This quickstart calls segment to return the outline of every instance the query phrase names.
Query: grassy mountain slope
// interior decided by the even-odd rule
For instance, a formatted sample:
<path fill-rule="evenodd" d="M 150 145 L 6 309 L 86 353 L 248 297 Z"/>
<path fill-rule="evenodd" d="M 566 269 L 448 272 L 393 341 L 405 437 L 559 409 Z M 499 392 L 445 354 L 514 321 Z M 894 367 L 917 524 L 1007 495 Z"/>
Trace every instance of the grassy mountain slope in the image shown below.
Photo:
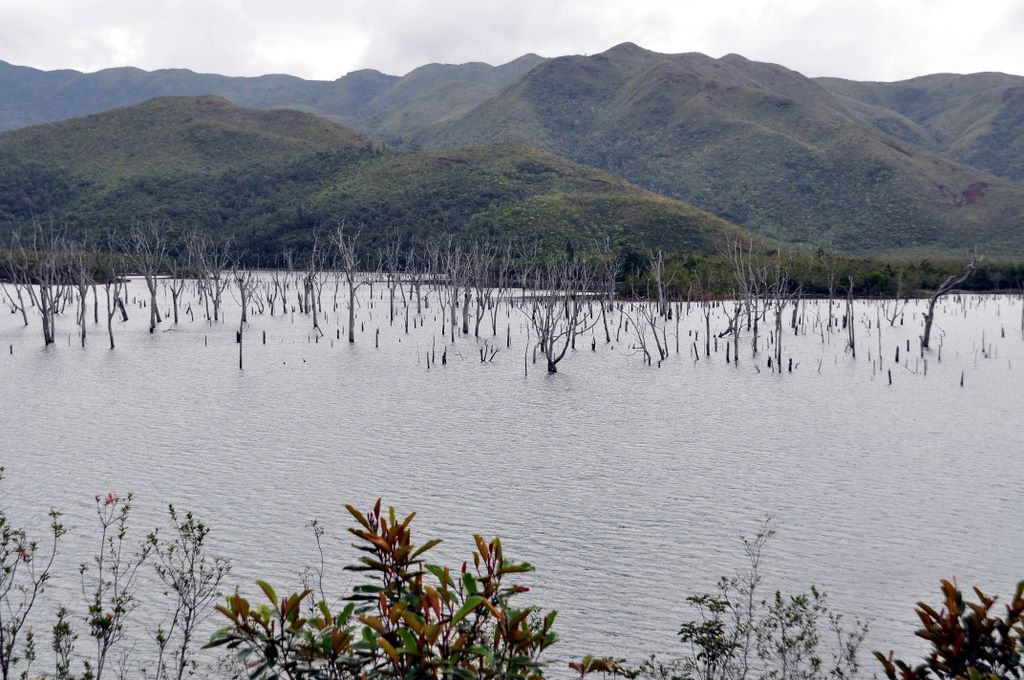
<path fill-rule="evenodd" d="M 1024 186 L 950 160 L 883 133 L 864 122 L 867 104 L 856 109 L 815 82 L 780 66 L 752 62 L 733 54 L 717 60 L 698 54 L 660 55 L 626 43 L 591 57 L 562 57 L 539 65 L 501 94 L 454 120 L 431 127 L 414 139 L 424 146 L 501 142 L 532 144 L 607 170 L 657 192 L 692 203 L 761 234 L 794 243 L 828 244 L 851 253 L 961 249 L 975 245 L 1024 252 Z M 894 126 L 900 118 L 887 114 Z"/>
<path fill-rule="evenodd" d="M 472 63 L 456 66 L 428 65 L 412 71 L 370 102 L 369 107 L 376 112 L 372 115 L 352 123 L 359 129 L 389 142 L 398 144 L 413 137 L 429 126 L 461 115 L 500 93 L 503 88 L 544 60 L 540 57 L 529 54 L 494 69 L 486 64 Z"/>
<path fill-rule="evenodd" d="M 1024 77 L 995 73 L 980 73 L 971 75 L 937 74 L 891 83 L 859 82 L 830 78 L 817 78 L 817 82 L 833 94 L 910 121 L 912 128 L 881 128 L 885 132 L 1009 179 L 1024 180 Z"/>
<path fill-rule="evenodd" d="M 220 97 L 203 96 L 192 98 L 159 98 L 131 107 L 48 125 L 30 127 L 2 137 L 1 152 L 43 167 L 74 168 L 76 174 L 104 184 L 140 177 L 194 173 L 205 174 L 222 172 L 245 165 L 258 166 L 292 162 L 321 150 L 346 151 L 355 157 L 380 143 L 322 118 L 292 110 L 255 111 L 241 108 Z"/>
<path fill-rule="evenodd" d="M 193 96 L 209 94 L 225 97 L 238 104 L 256 108 L 291 108 L 315 113 L 341 123 L 369 130 L 375 126 L 366 121 L 387 111 L 406 111 L 410 119 L 422 124 L 435 122 L 465 111 L 492 96 L 544 59 L 534 55 L 527 55 L 497 68 L 481 63 L 457 65 L 433 64 L 421 67 L 402 77 L 386 75 L 373 70 L 355 71 L 335 81 L 309 81 L 286 75 L 269 75 L 257 77 L 231 77 L 174 69 L 148 72 L 133 68 L 115 68 L 87 74 L 67 70 L 47 72 L 0 62 L 0 130 L 57 121 L 127 106 L 160 96 Z M 465 92 L 455 100 L 447 96 L 451 84 L 459 84 Z M 390 128 L 383 126 L 381 132 L 389 132 Z"/>
<path fill-rule="evenodd" d="M 478 146 L 420 152 L 389 149 L 348 129 L 304 112 L 247 110 L 214 97 L 160 99 L 103 114 L 0 134 L 0 224 L 23 223 L 33 217 L 67 223 L 72 230 L 101 235 L 139 220 L 162 220 L 173 230 L 196 228 L 232 234 L 245 248 L 266 253 L 307 243 L 316 224 L 363 224 L 370 240 L 396 232 L 429 235 L 459 232 L 493 238 L 521 235 L 557 246 L 609 235 L 622 247 L 661 247 L 680 252 L 708 252 L 724 237 L 750 235 L 711 214 L 645 191 L 596 169 L 582 166 L 541 150 L 514 145 Z"/>

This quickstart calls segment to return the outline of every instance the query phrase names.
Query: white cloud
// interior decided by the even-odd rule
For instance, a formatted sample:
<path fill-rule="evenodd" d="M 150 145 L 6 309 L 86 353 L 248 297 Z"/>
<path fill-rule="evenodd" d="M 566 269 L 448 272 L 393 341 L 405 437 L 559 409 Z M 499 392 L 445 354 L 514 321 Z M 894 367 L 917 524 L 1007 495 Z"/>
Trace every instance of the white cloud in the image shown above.
<path fill-rule="evenodd" d="M 283 71 L 304 77 L 333 79 L 360 67 L 401 74 L 427 62 L 457 63 L 474 60 L 502 63 L 530 51 L 547 56 L 598 52 L 625 40 L 662 52 L 702 51 L 716 57 L 733 51 L 753 59 L 777 62 L 810 75 L 832 75 L 862 79 L 890 80 L 939 71 L 1024 70 L 1024 4 L 1019 0 L 981 0 L 968 4 L 946 0 L 718 0 L 714 2 L 686 0 L 515 0 L 466 1 L 376 0 L 91 0 L 0 0 L 0 59 L 43 68 L 76 68 L 83 71 L 127 64 L 148 69 L 176 67 L 241 76 Z"/>

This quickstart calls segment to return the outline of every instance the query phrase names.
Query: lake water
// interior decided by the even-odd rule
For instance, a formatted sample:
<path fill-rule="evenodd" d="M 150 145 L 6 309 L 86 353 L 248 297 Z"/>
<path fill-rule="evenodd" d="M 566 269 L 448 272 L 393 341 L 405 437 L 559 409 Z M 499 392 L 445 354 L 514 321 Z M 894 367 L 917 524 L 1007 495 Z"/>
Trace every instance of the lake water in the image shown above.
<path fill-rule="evenodd" d="M 166 322 L 151 336 L 147 310 L 129 305 L 130 321 L 116 326 L 117 350 L 108 350 L 103 314 L 80 349 L 71 307 L 58 322 L 58 344 L 44 349 L 37 317 L 26 329 L 17 315 L 0 315 L 0 464 L 9 468 L 0 501 L 14 519 L 43 533 L 48 506 L 62 508 L 70 528 L 36 628 L 47 628 L 57 602 L 84 610 L 76 566 L 97 550 L 93 496 L 111 491 L 136 493 L 135 536 L 162 522 L 167 502 L 192 511 L 213 526 L 211 550 L 234 562 L 229 582 L 252 594 L 255 577 L 298 588 L 300 570 L 317 558 L 307 522 L 316 517 L 327 526 L 328 576 L 339 592 L 351 581 L 341 567 L 353 561 L 344 502 L 368 508 L 379 495 L 402 511 L 418 511 L 413 536 L 445 538 L 433 560 L 457 565 L 472 552 L 472 532 L 501 536 L 508 555 L 531 561 L 538 572 L 526 578 L 533 602 L 559 611 L 560 642 L 548 657 L 563 662 L 589 652 L 631 658 L 684 652 L 675 633 L 693 615 L 683 599 L 743 565 L 741 534 L 753 535 L 767 514 L 778 530 L 763 559 L 769 587 L 796 592 L 815 584 L 827 591 L 834 609 L 872 624 L 862 658 L 866 678 L 877 670 L 868 654 L 873 648 L 917 655 L 915 601 L 936 601 L 941 577 L 1006 596 L 1024 573 L 1021 394 L 1024 380 L 1020 297 L 949 297 L 939 304 L 933 343 L 943 342 L 942 360 L 931 353 L 926 375 L 916 348 L 924 302 L 911 302 L 897 326 L 881 328 L 882 368 L 878 370 L 878 303 L 857 301 L 857 359 L 845 351 L 845 330 L 822 336 L 811 319 L 827 317 L 825 302 L 806 303 L 804 334 L 784 333 L 784 353 L 796 370 L 778 375 L 767 370 L 768 350 L 750 358 L 750 333 L 743 332 L 739 367 L 724 363 L 725 340 L 711 358 L 693 359 L 691 344 L 705 322 L 695 305 L 681 321 L 681 354 L 675 354 L 674 320 L 668 328 L 672 353 L 661 368 L 644 366 L 625 333 L 608 346 L 598 325 L 596 352 L 587 333 L 551 376 L 539 360 L 524 377 L 524 314 L 502 310 L 494 362 L 480 363 L 477 339 L 459 337 L 448 350 L 448 365 L 425 366 L 425 351 L 435 342 L 437 360 L 445 347 L 436 299 L 406 335 L 402 314 L 390 327 L 386 302 L 363 287 L 356 345 L 333 339 L 346 318 L 337 318 L 324 289 L 324 337 L 314 343 L 310 319 L 300 314 L 252 316 L 246 335 L 244 372 L 237 366 L 238 307 L 226 295 L 226 323 Z M 150 576 L 140 598 L 152 609 L 160 598 Z M 132 282 L 129 297 L 146 298 L 142 282 Z M 711 329 L 722 331 L 727 324 L 716 310 Z M 511 326 L 512 349 L 505 349 L 506 326 Z M 907 366 L 893 363 L 897 345 Z"/>

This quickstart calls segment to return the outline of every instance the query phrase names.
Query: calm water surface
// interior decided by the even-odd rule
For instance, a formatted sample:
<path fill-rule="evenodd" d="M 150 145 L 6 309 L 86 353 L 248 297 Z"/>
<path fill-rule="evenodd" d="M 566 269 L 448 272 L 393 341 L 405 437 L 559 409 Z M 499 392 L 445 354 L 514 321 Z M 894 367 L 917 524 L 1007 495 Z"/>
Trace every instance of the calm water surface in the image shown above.
<path fill-rule="evenodd" d="M 57 602 L 83 610 L 76 565 L 95 552 L 93 496 L 111 491 L 136 493 L 135 535 L 162 522 L 167 502 L 193 511 L 213 526 L 212 550 L 234 562 L 230 582 L 251 593 L 257 576 L 298 588 L 300 570 L 317 558 L 307 522 L 317 517 L 327 526 L 328 576 L 340 592 L 351 580 L 340 568 L 353 560 L 343 502 L 368 508 L 379 495 L 402 511 L 418 511 L 414 526 L 420 538 L 444 537 L 433 558 L 456 565 L 472 553 L 472 532 L 501 536 L 508 554 L 534 563 L 538 573 L 527 578 L 534 602 L 560 611 L 556 660 L 592 653 L 631 657 L 682 652 L 674 633 L 692 615 L 683 599 L 743 565 L 741 534 L 752 535 L 769 514 L 778 530 L 764 557 L 769 587 L 793 591 L 816 584 L 828 592 L 835 609 L 872 623 L 865 648 L 916 652 L 914 602 L 935 599 L 940 577 L 1004 594 L 1024 575 L 1021 391 L 1024 377 L 1020 298 L 969 297 L 940 304 L 935 334 L 944 343 L 941 363 L 932 352 L 927 373 L 914 350 L 924 303 L 907 307 L 902 325 L 882 327 L 883 365 L 878 371 L 877 303 L 857 302 L 857 359 L 845 352 L 843 330 L 822 338 L 812 319 L 828 315 L 823 302 L 805 306 L 806 334 L 784 336 L 784 354 L 797 368 L 781 376 L 766 370 L 767 350 L 752 361 L 746 332 L 739 367 L 725 365 L 723 340 L 713 358 L 694 361 L 689 346 L 704 320 L 695 307 L 682 321 L 680 347 L 661 368 L 644 366 L 623 331 L 619 341 L 590 350 L 589 333 L 549 377 L 538 362 L 524 378 L 524 316 L 515 310 L 499 319 L 499 355 L 481 365 L 475 338 L 457 338 L 446 365 L 426 369 L 424 353 L 435 341 L 438 360 L 444 345 L 436 304 L 421 317 L 426 323 L 406 334 L 400 321 L 389 327 L 386 300 L 369 301 L 364 287 L 356 345 L 333 339 L 340 324 L 324 292 L 325 338 L 313 343 L 310 319 L 299 314 L 253 317 L 246 335 L 244 372 L 237 367 L 237 308 L 228 297 L 227 323 L 183 320 L 147 334 L 148 310 L 130 307 L 131 321 L 116 326 L 117 350 L 108 350 L 104 324 L 90 328 L 86 349 L 78 347 L 71 310 L 59 321 L 58 344 L 44 349 L 37 318 L 25 329 L 16 315 L 0 316 L 0 463 L 9 469 L 0 502 L 20 522 L 42 530 L 49 505 L 64 509 L 70 529 L 38 626 L 45 627 Z M 153 604 L 161 597 L 150 579 L 139 598 Z M 135 281 L 129 295 L 144 298 L 144 286 Z M 906 366 L 893 363 L 897 344 Z M 503 348 L 508 324 L 513 347 Z M 716 313 L 711 328 L 727 326 Z"/>

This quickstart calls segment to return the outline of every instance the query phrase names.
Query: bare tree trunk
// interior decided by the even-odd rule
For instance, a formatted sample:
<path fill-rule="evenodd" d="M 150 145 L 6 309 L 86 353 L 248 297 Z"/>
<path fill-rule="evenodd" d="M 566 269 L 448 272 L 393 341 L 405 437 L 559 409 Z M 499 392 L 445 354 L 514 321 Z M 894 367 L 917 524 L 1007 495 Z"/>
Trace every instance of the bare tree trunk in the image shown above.
<path fill-rule="evenodd" d="M 782 330 L 783 326 L 782 319 L 784 304 L 780 296 L 776 301 L 775 330 L 775 367 L 777 372 L 781 375 L 782 371 Z"/>
<path fill-rule="evenodd" d="M 116 312 L 117 306 L 111 298 L 111 288 L 112 282 L 108 281 L 105 285 L 105 287 L 107 326 L 110 348 L 111 350 L 115 349 L 115 344 L 112 323 L 112 318 Z"/>
<path fill-rule="evenodd" d="M 50 284 L 46 284 L 40 283 L 39 308 L 42 319 L 42 327 L 44 338 L 44 345 L 49 345 L 54 343 L 54 323 L 55 303 L 51 298 L 51 291 Z"/>
<path fill-rule="evenodd" d="M 147 275 L 145 278 L 148 289 L 150 293 L 150 321 L 149 332 L 154 333 L 157 325 L 161 320 L 158 309 L 157 292 L 157 284 L 155 275 L 151 276 Z"/>
<path fill-rule="evenodd" d="M 166 253 L 166 244 L 159 224 L 149 224 L 144 228 L 138 224 L 133 227 L 128 241 L 124 245 L 135 266 L 143 276 L 150 295 L 150 321 L 149 332 L 154 334 L 157 324 L 162 321 L 159 311 L 159 305 L 157 296 L 158 288 L 158 276 L 163 266 Z"/>
<path fill-rule="evenodd" d="M 928 305 L 928 310 L 924 316 L 924 329 L 921 339 L 921 346 L 924 350 L 929 348 L 930 338 L 934 316 L 934 308 L 939 298 L 968 279 L 974 271 L 977 265 L 977 258 L 973 258 L 968 264 L 964 273 L 957 278 L 953 275 L 948 276 L 940 285 L 933 294 L 930 299 Z"/>
<path fill-rule="evenodd" d="M 852 280 L 851 285 L 848 291 L 846 305 L 847 329 L 848 334 L 847 345 L 851 352 L 853 358 L 856 358 L 856 348 L 855 333 L 853 291 Z"/>
<path fill-rule="evenodd" d="M 87 327 L 87 306 L 86 308 L 88 290 L 87 285 L 78 285 L 79 295 L 79 307 L 78 316 L 80 340 L 81 347 L 85 347 L 86 343 Z"/>

